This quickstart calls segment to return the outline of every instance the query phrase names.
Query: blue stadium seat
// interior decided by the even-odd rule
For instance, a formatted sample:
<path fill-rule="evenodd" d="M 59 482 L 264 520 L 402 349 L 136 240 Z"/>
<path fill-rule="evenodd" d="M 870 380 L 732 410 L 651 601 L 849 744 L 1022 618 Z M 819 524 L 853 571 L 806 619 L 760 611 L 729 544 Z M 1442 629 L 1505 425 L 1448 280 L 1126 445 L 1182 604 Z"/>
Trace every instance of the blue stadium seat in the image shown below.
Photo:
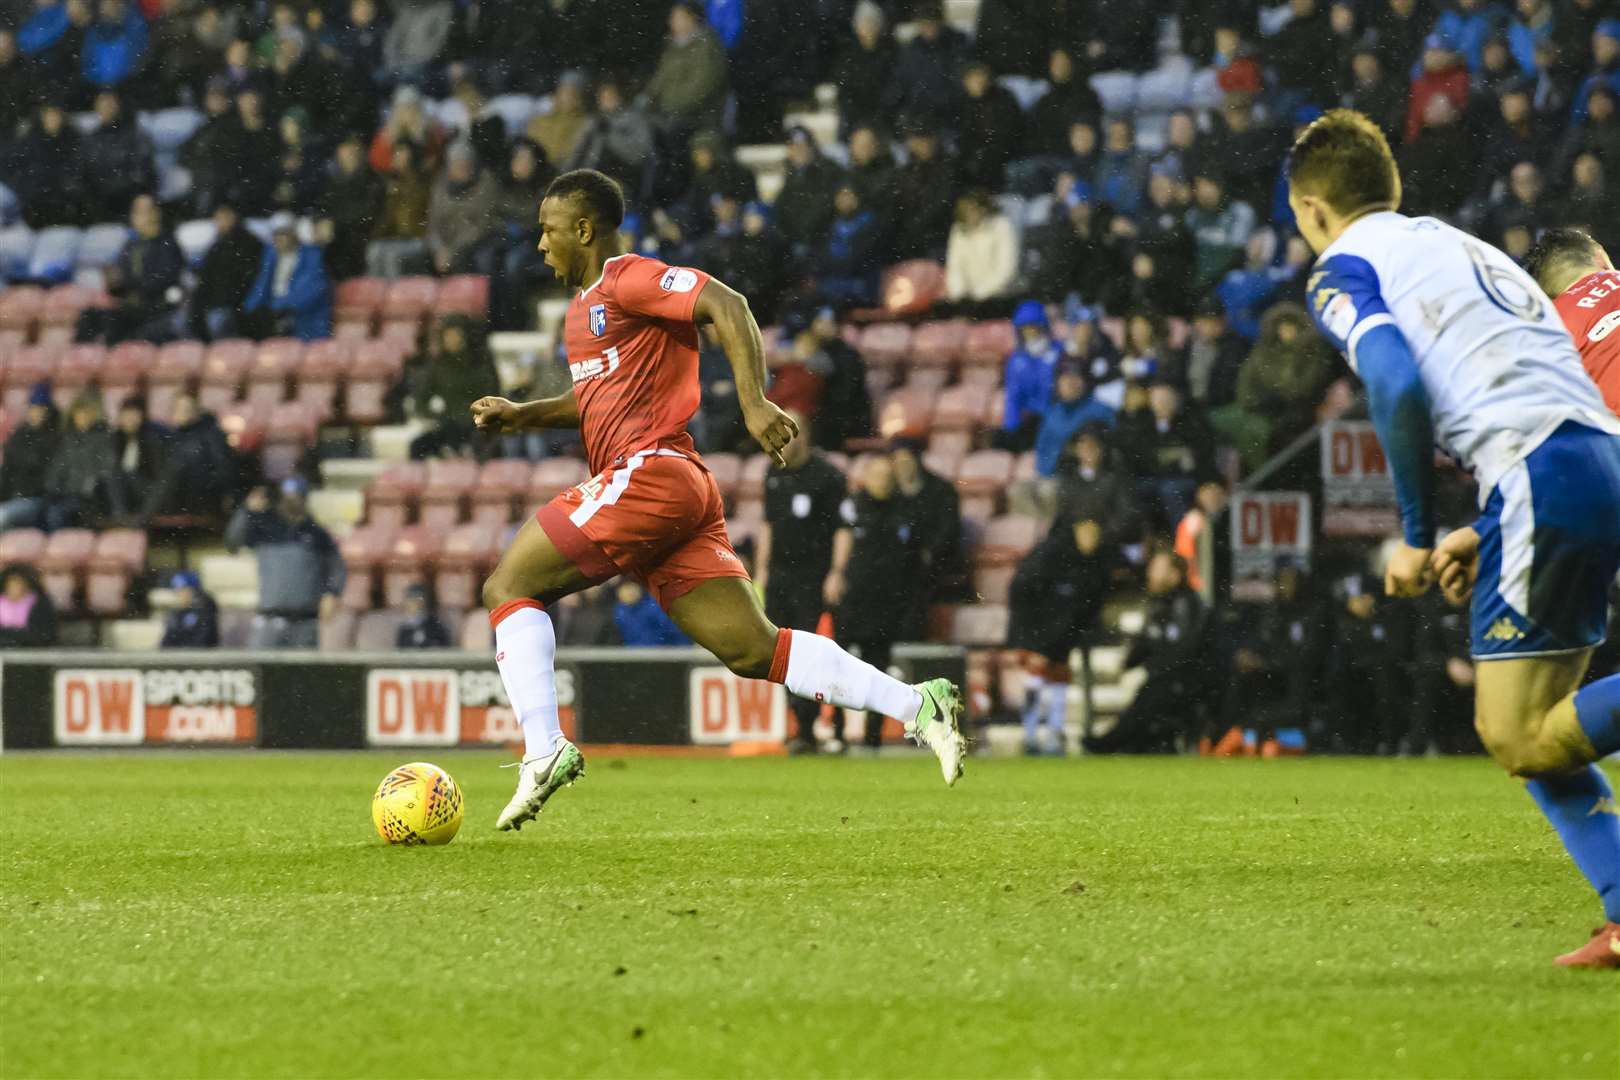
<path fill-rule="evenodd" d="M 522 135 L 530 119 L 538 110 L 538 104 L 534 98 L 521 94 L 502 94 L 487 101 L 486 110 L 501 115 L 508 139 Z"/>
<path fill-rule="evenodd" d="M 1198 71 L 1193 75 L 1189 86 L 1190 106 L 1197 109 L 1213 109 L 1218 107 L 1224 102 L 1224 94 L 1218 84 L 1218 71 L 1213 67 L 1206 67 Z"/>
<path fill-rule="evenodd" d="M 1106 114 L 1130 113 L 1134 110 L 1138 78 L 1135 73 L 1128 71 L 1110 71 L 1096 74 L 1090 77 L 1090 83 L 1101 101 Z"/>
<path fill-rule="evenodd" d="M 90 227 L 86 230 L 76 253 L 75 264 L 78 268 L 102 269 L 114 263 L 130 239 L 130 227 L 122 223 L 102 223 Z"/>
<path fill-rule="evenodd" d="M 998 76 L 997 82 L 1011 93 L 1017 101 L 1021 109 L 1027 111 L 1049 91 L 1050 87 L 1045 80 L 1015 75 Z"/>
<path fill-rule="evenodd" d="M 171 154 L 184 145 L 204 122 L 204 115 L 198 109 L 179 107 L 141 113 L 139 119 L 141 127 L 150 137 L 158 154 Z"/>
<path fill-rule="evenodd" d="M 1159 68 L 1142 75 L 1137 85 L 1135 107 L 1138 111 L 1155 112 L 1167 112 L 1187 105 L 1191 98 L 1192 66 L 1185 58 L 1177 57 L 1169 60 Z"/>
<path fill-rule="evenodd" d="M 79 229 L 64 226 L 45 229 L 37 235 L 26 275 L 35 280 L 55 282 L 65 282 L 72 279 L 77 254 L 83 235 Z"/>
<path fill-rule="evenodd" d="M 202 259 L 215 240 L 217 229 L 212 220 L 206 218 L 182 222 L 175 231 L 176 240 L 188 264 L 194 267 L 200 264 Z"/>
<path fill-rule="evenodd" d="M 0 230 L 0 280 L 14 280 L 27 276 L 36 239 L 35 233 L 23 224 Z"/>

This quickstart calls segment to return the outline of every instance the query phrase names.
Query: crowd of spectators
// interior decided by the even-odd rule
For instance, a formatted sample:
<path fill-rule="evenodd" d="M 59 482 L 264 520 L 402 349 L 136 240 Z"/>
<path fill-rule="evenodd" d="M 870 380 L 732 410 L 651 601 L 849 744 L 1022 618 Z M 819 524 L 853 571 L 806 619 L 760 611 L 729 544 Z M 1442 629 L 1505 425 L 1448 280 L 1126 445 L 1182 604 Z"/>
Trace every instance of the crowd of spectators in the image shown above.
<path fill-rule="evenodd" d="M 1002 423 L 978 442 L 1034 456 L 1036 475 L 1006 492 L 1008 508 L 1055 523 L 1021 568 L 1013 592 L 1013 638 L 1055 671 L 1061 644 L 1083 640 L 1113 590 L 1147 588 L 1161 639 L 1250 614 L 1188 613 L 1199 570 L 1164 549 L 1214 521 L 1231 477 L 1258 467 L 1310 427 L 1342 369 L 1298 303 L 1312 256 L 1293 228 L 1281 163 L 1292 134 L 1328 107 L 1355 106 L 1382 126 L 1401 164 L 1407 212 L 1441 215 L 1521 258 L 1544 227 L 1575 224 L 1620 250 L 1620 15 L 1607 0 L 1249 0 L 1151 5 L 1119 0 L 981 0 L 972 37 L 947 23 L 940 1 L 564 0 L 528 5 L 452 0 L 0 0 L 0 176 L 30 227 L 128 220 L 131 238 L 105 276 L 114 306 L 85 313 L 83 340 L 292 335 L 312 340 L 330 332 L 333 281 L 357 275 L 486 273 L 493 283 L 488 327 L 448 320 L 429 331 L 395 398 L 399 413 L 433 421 L 412 456 L 496 452 L 464 424 L 466 402 L 498 385 L 484 333 L 524 324 L 551 275 L 534 253 L 536 199 L 558 170 L 589 165 L 618 177 L 630 197 L 625 236 L 635 250 L 701 266 L 742 290 L 784 341 L 772 354 L 772 398 L 803 415 L 818 447 L 834 451 L 875 435 L 871 379 L 839 323 L 877 302 L 884 268 L 919 257 L 942 263 L 944 294 L 930 315 L 1011 319 L 1018 339 L 1002 380 Z M 9 526 L 137 517 L 217 498 L 223 444 L 187 400 L 168 426 L 154 426 L 135 402 L 111 428 L 83 401 L 59 424 L 49 400 L 36 401 L 7 448 L 0 517 Z M 1324 699 L 1322 685 L 1355 680 L 1358 661 L 1300 662 L 1288 612 L 1315 592 L 1291 578 L 1253 624 L 1223 636 L 1223 717 Z M 1151 114 L 1105 106 L 1100 75 L 1178 69 L 1211 73 L 1213 92 Z M 724 357 L 704 350 L 704 404 L 692 427 L 705 451 L 747 447 Z M 860 477 L 857 517 L 872 536 L 893 533 L 883 492 L 910 483 L 887 454 Z M 194 107 L 201 123 L 164 171 L 136 111 Z M 1306 621 L 1381 640 L 1383 601 L 1342 583 L 1343 603 Z M 837 90 L 837 143 L 782 118 L 827 81 Z M 783 182 L 768 202 L 737 145 L 781 140 Z M 217 236 L 195 270 L 184 265 L 171 222 L 211 217 Z M 1203 677 L 1144 639 L 1131 655 L 1180 687 Z M 1150 693 L 1123 731 L 1162 741 L 1166 698 Z M 1438 701 L 1465 681 L 1458 656 L 1432 644 L 1446 686 L 1413 691 Z M 510 128 L 494 98 L 543 94 L 547 107 Z M 583 627 L 636 626 L 643 599 L 624 595 L 610 618 L 579 614 Z M 1382 730 L 1349 743 L 1388 747 L 1429 737 Z M 862 628 L 870 649 L 919 627 Z M 274 217 L 269 244 L 246 223 Z M 1053 701 L 1050 687 L 1035 694 L 1034 719 Z"/>

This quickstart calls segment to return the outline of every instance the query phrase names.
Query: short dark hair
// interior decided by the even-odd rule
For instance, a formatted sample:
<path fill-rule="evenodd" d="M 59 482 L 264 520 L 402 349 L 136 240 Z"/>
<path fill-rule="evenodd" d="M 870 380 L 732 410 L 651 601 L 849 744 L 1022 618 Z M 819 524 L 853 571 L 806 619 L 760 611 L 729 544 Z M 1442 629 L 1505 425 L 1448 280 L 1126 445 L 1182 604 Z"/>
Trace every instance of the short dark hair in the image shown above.
<path fill-rule="evenodd" d="M 1323 199 L 1337 214 L 1345 215 L 1375 207 L 1398 208 L 1401 196 L 1401 182 L 1393 153 L 1383 133 L 1368 117 L 1352 109 L 1332 109 L 1308 125 L 1292 145 L 1286 166 L 1291 187 L 1297 191 Z"/>
<path fill-rule="evenodd" d="M 1524 269 L 1551 295 L 1550 283 L 1574 270 L 1594 265 L 1598 262 L 1598 244 L 1591 235 L 1581 229 L 1572 227 L 1556 227 L 1544 231 L 1524 259 Z"/>
<path fill-rule="evenodd" d="M 598 227 L 607 230 L 617 230 L 623 222 L 626 210 L 623 192 L 617 181 L 595 169 L 578 169 L 561 174 L 552 181 L 546 192 L 546 199 L 573 199 Z"/>

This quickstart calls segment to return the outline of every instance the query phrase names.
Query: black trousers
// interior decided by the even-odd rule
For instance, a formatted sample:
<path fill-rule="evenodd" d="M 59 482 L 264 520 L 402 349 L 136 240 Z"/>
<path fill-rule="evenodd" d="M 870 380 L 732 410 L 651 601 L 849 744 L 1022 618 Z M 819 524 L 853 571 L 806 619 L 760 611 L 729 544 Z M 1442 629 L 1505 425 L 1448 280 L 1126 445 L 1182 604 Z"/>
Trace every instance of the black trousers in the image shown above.
<path fill-rule="evenodd" d="M 846 648 L 854 655 L 886 673 L 892 660 L 892 641 L 885 639 L 875 640 L 865 640 L 847 643 Z M 863 741 L 867 747 L 878 748 L 882 741 L 882 717 L 868 711 L 866 729 Z M 836 711 L 839 718 L 835 722 L 842 738 L 842 709 Z"/>
<path fill-rule="evenodd" d="M 778 627 L 810 632 L 814 632 L 824 610 L 821 580 L 811 581 L 787 574 L 785 567 L 777 567 L 767 580 L 765 603 L 767 617 Z M 798 739 L 803 742 L 813 742 L 813 726 L 821 711 L 822 703 L 790 694 L 789 702 L 798 724 Z M 843 736 L 843 711 L 839 709 L 834 711 L 835 736 L 841 741 Z"/>

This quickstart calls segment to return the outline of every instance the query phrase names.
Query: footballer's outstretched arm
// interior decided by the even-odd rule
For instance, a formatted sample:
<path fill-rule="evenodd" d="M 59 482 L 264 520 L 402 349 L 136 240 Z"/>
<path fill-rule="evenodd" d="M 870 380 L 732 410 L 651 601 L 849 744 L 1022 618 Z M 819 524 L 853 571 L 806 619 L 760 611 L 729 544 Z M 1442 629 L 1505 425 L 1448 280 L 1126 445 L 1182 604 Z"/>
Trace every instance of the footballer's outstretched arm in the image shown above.
<path fill-rule="evenodd" d="M 578 404 L 574 392 L 571 387 L 567 393 L 556 397 L 523 402 L 514 402 L 502 397 L 488 396 L 475 400 L 471 406 L 475 427 L 492 433 L 501 434 L 552 428 L 577 428 L 579 424 Z"/>
<path fill-rule="evenodd" d="M 745 297 L 712 277 L 705 284 L 693 307 L 693 321 L 698 327 L 711 326 L 732 367 L 740 406 L 749 432 L 779 465 L 784 463 L 781 451 L 799 431 L 795 421 L 765 397 L 765 363 L 763 338 Z"/>
<path fill-rule="evenodd" d="M 1386 456 L 1396 492 L 1405 541 L 1411 548 L 1430 549 L 1435 544 L 1433 447 L 1434 437 L 1428 397 L 1416 362 L 1401 331 L 1390 320 L 1368 327 L 1354 346 L 1358 370 L 1367 388 L 1370 414 Z"/>

